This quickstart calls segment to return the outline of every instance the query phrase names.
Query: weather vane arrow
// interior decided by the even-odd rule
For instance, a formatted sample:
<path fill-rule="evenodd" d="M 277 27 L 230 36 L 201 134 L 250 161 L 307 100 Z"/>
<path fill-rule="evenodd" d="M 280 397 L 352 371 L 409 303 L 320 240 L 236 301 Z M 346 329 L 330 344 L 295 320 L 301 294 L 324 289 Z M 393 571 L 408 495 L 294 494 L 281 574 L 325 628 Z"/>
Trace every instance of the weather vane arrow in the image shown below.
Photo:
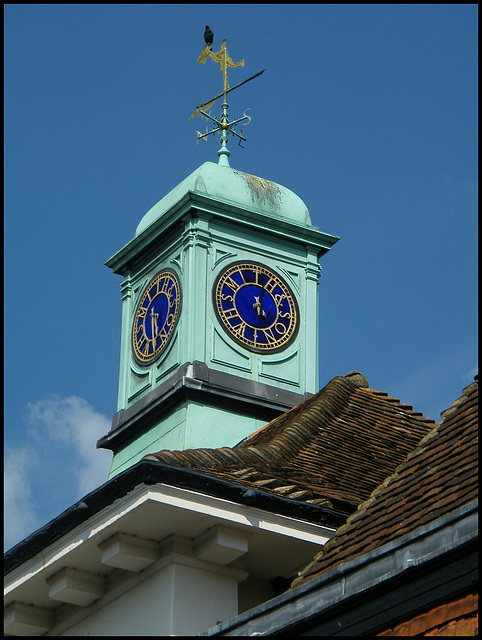
<path fill-rule="evenodd" d="M 229 88 L 224 93 L 224 91 L 213 98 L 199 105 L 198 106 L 195 111 L 190 117 L 189 120 L 193 119 L 198 116 L 203 114 L 202 113 L 201 109 L 208 110 L 214 105 L 215 101 L 224 95 L 243 85 L 253 79 L 261 75 L 265 71 L 264 69 L 241 82 Z"/>
<path fill-rule="evenodd" d="M 212 52 L 213 38 L 213 33 L 207 24 L 204 35 L 205 41 L 205 45 L 197 60 L 204 64 L 209 56 L 216 63 L 220 64 L 223 75 L 223 92 L 211 99 L 199 105 L 189 119 L 202 115 L 214 123 L 213 129 L 204 133 L 198 131 L 197 140 L 203 139 L 206 140 L 208 135 L 214 134 L 219 131 L 221 132 L 221 147 L 218 152 L 219 160 L 219 164 L 229 166 L 229 157 L 230 153 L 227 148 L 228 134 L 236 135 L 240 139 L 239 144 L 246 139 L 241 134 L 236 132 L 234 129 L 237 124 L 245 120 L 247 125 L 251 119 L 244 111 L 243 117 L 229 121 L 227 110 L 228 106 L 227 101 L 227 93 L 239 87 L 262 74 L 264 70 L 257 73 L 232 87 L 229 87 L 228 80 L 228 68 L 233 67 L 244 66 L 244 60 L 235 63 L 229 56 L 226 46 L 227 39 L 222 40 L 220 51 L 216 52 Z M 223 98 L 222 111 L 222 115 L 220 120 L 214 117 L 207 112 L 221 96 Z"/>

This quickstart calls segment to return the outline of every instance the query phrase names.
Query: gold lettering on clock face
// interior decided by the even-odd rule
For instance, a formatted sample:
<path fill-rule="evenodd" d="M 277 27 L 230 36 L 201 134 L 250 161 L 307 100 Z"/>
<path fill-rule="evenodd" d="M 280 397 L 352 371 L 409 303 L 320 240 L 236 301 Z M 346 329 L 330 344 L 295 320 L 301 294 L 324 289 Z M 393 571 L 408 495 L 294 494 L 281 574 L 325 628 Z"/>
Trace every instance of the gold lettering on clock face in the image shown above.
<path fill-rule="evenodd" d="M 132 334 L 132 346 L 134 355 L 137 362 L 142 365 L 150 364 L 158 358 L 164 350 L 172 337 L 176 323 L 178 319 L 180 310 L 181 294 L 179 281 L 175 273 L 170 270 L 164 270 L 155 276 L 147 286 L 137 306 L 133 321 Z"/>
<path fill-rule="evenodd" d="M 255 263 L 241 262 L 232 265 L 225 269 L 216 280 L 213 292 L 215 309 L 219 320 L 225 331 L 237 342 L 253 352 L 268 352 L 284 348 L 292 341 L 297 332 L 299 320 L 298 308 L 294 295 L 284 280 L 272 270 Z"/>

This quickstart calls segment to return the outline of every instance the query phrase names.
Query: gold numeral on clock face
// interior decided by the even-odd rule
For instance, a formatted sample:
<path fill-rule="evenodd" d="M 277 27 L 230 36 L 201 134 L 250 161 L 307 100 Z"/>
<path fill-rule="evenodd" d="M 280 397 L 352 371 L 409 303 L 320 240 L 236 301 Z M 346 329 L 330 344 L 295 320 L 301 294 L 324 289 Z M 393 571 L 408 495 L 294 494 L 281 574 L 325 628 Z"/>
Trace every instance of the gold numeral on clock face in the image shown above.
<path fill-rule="evenodd" d="M 271 293 L 278 283 L 272 279 L 269 279 L 263 286 L 264 289 L 270 293 Z"/>
<path fill-rule="evenodd" d="M 169 284 L 169 280 L 166 278 L 164 278 L 158 282 L 158 292 L 161 293 L 166 292 Z"/>
<path fill-rule="evenodd" d="M 230 277 L 227 277 L 227 278 L 224 283 L 224 285 L 228 287 L 233 293 L 237 291 L 240 287 L 242 285 L 240 285 L 234 280 Z"/>
<path fill-rule="evenodd" d="M 228 321 L 234 318 L 238 318 L 241 322 L 241 319 L 236 308 L 233 307 L 223 312 L 225 317 Z"/>
<path fill-rule="evenodd" d="M 240 323 L 232 327 L 233 330 L 235 334 L 236 334 L 241 338 L 245 337 L 244 336 L 245 331 L 247 327 L 247 323 L 246 323 L 242 321 Z"/>
<path fill-rule="evenodd" d="M 266 329 L 262 330 L 268 344 L 272 344 L 276 342 L 277 340 L 276 336 L 275 336 L 271 327 Z"/>

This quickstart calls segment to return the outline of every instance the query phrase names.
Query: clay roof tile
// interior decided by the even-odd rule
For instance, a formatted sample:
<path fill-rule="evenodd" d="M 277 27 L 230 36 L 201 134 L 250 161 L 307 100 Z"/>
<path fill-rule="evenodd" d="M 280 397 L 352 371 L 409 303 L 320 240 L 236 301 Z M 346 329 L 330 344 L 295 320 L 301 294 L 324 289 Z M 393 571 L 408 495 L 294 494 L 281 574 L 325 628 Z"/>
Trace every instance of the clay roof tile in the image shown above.
<path fill-rule="evenodd" d="M 273 420 L 234 447 L 177 451 L 163 451 L 150 454 L 145 458 L 201 471 L 238 483 L 256 486 L 260 490 L 288 496 L 293 499 L 319 504 L 341 501 L 350 512 L 383 481 L 430 430 L 436 424 L 385 393 L 369 389 L 367 380 L 360 372 L 351 372 L 345 376 L 334 377 L 322 390 Z"/>
<path fill-rule="evenodd" d="M 358 508 L 294 581 L 292 586 L 296 586 L 341 563 L 363 554 L 445 514 L 476 499 L 478 494 L 478 377 L 473 383 L 465 388 L 461 397 L 446 411 L 442 413 L 441 420 L 406 457 L 393 473 L 374 489 L 369 499 L 361 503 Z"/>

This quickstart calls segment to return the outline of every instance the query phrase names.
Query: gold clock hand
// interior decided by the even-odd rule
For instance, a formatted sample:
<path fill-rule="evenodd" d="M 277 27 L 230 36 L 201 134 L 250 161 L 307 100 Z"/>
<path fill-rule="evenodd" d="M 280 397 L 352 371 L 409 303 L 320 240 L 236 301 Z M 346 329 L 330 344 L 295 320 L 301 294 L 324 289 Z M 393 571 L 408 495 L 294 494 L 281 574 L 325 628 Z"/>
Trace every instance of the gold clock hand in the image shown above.
<path fill-rule="evenodd" d="M 259 318 L 262 306 L 258 297 L 255 296 L 255 303 L 253 304 L 253 308 L 254 308 Z"/>
<path fill-rule="evenodd" d="M 157 335 L 158 331 L 157 322 L 158 314 L 153 312 L 155 311 L 153 306 L 151 309 L 151 324 L 152 340 L 154 341 Z"/>
<path fill-rule="evenodd" d="M 258 316 L 259 317 L 266 317 L 266 313 L 263 311 L 262 306 L 262 296 L 260 302 L 260 298 L 255 296 L 255 303 L 253 304 L 253 308 L 255 309 Z"/>

